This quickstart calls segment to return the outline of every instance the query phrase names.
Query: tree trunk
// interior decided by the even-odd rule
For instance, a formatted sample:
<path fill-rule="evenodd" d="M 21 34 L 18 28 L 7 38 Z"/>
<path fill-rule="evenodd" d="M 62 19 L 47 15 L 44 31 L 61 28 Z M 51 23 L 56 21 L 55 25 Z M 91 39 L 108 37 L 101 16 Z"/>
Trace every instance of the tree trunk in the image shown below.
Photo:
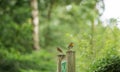
<path fill-rule="evenodd" d="M 92 21 L 91 30 L 91 49 L 93 52 L 94 46 L 94 21 Z"/>
<path fill-rule="evenodd" d="M 38 6 L 37 2 L 38 4 L 37 0 L 31 0 L 32 13 L 32 17 L 33 31 L 33 49 L 37 50 L 40 49 L 39 42 L 39 19 L 38 10 Z"/>

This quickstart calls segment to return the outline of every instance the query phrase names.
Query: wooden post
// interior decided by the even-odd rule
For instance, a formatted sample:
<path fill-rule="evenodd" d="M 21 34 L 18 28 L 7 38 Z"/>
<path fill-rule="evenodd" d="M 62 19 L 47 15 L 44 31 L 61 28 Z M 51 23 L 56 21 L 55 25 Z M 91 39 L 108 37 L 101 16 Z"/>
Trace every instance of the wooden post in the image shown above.
<path fill-rule="evenodd" d="M 70 50 L 66 52 L 66 56 L 67 58 L 66 57 L 67 61 L 67 72 L 75 72 L 75 51 Z"/>
<path fill-rule="evenodd" d="M 61 69 L 62 71 L 61 67 L 61 63 L 62 61 L 65 57 L 65 55 L 63 54 L 59 54 L 58 57 L 58 61 L 57 66 L 58 64 L 57 68 L 57 72 L 62 72 Z"/>

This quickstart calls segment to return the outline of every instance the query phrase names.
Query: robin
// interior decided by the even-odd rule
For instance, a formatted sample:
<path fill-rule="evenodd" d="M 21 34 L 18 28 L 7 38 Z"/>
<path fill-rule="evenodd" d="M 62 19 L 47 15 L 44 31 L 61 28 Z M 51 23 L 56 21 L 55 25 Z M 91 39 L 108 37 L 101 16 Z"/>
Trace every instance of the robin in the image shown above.
<path fill-rule="evenodd" d="M 69 51 L 71 48 L 73 48 L 74 45 L 72 41 L 68 46 Z"/>
<path fill-rule="evenodd" d="M 57 51 L 61 53 L 63 53 L 62 49 L 58 47 L 57 46 Z"/>

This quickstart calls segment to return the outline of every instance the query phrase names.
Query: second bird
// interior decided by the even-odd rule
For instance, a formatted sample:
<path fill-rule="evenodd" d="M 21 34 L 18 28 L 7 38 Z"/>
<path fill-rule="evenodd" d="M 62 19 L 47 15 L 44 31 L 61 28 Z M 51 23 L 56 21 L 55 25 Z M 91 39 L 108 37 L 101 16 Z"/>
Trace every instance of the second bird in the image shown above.
<path fill-rule="evenodd" d="M 63 53 L 62 49 L 58 47 L 57 46 L 57 51 L 61 53 Z"/>

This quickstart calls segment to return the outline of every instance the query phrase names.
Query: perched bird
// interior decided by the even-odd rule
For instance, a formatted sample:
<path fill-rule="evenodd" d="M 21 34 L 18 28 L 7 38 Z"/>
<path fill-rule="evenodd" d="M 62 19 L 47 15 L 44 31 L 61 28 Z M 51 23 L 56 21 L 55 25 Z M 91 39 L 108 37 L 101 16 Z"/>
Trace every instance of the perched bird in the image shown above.
<path fill-rule="evenodd" d="M 71 48 L 73 48 L 74 45 L 72 41 L 68 46 L 69 51 Z"/>
<path fill-rule="evenodd" d="M 63 53 L 62 49 L 58 47 L 57 46 L 57 51 L 61 53 Z"/>

